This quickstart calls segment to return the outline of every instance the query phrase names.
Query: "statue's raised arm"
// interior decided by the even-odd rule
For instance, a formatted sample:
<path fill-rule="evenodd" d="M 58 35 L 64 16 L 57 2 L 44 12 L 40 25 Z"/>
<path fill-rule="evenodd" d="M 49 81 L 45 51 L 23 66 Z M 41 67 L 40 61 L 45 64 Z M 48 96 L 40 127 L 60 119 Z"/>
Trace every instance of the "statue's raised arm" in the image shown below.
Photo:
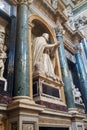
<path fill-rule="evenodd" d="M 49 39 L 49 34 L 45 33 L 43 33 L 42 36 L 38 37 L 35 38 L 33 44 L 33 73 L 37 72 L 42 74 L 46 75 L 46 76 L 56 80 L 58 80 L 58 75 L 57 77 L 54 71 L 54 68 L 51 60 L 50 53 L 50 52 L 55 53 L 55 51 L 58 47 L 59 43 L 53 44 L 49 44 L 47 43 Z"/>

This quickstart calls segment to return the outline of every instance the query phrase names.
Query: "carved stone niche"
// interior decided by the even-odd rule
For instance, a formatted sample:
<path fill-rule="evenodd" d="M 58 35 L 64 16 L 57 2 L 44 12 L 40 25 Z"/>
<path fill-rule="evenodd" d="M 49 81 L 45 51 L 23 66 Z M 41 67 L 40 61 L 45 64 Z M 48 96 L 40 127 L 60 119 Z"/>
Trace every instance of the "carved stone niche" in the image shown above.
<path fill-rule="evenodd" d="M 63 84 L 59 77 L 59 71 L 58 55 L 57 51 L 58 49 L 58 44 L 60 43 L 56 43 L 56 40 L 54 40 L 54 31 L 52 34 L 52 32 L 49 25 L 45 24 L 44 20 L 40 20 L 43 22 L 39 22 L 41 21 L 35 19 L 31 22 L 35 25 L 34 26 L 31 31 L 32 35 L 32 50 L 33 72 L 33 95 L 35 102 L 39 104 L 44 105 L 48 108 L 64 111 L 68 111 L 67 110 L 65 103 L 63 87 Z M 54 49 L 54 48 L 50 51 L 49 47 L 47 46 L 51 46 L 52 48 L 54 45 L 55 43 L 57 46 L 55 46 L 56 52 Z M 47 39 L 46 39 L 48 35 L 46 34 L 49 34 L 49 41 L 46 43 L 45 43 Z M 48 48 L 44 48 L 44 44 L 45 44 Z M 54 52 L 54 53 L 52 53 L 53 50 Z M 44 34 L 45 32 L 45 36 Z M 55 53 L 55 55 L 52 54 L 54 54 Z"/>

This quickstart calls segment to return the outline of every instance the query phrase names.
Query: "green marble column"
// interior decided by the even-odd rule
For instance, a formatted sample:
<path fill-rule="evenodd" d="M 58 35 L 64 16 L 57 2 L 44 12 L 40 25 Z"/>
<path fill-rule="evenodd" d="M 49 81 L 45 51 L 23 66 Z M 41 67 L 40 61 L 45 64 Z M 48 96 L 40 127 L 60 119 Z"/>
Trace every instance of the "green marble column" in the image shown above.
<path fill-rule="evenodd" d="M 84 65 L 83 60 L 81 56 L 81 50 L 79 42 L 78 44 L 76 44 L 74 48 L 75 48 L 76 52 L 75 56 L 76 60 L 76 64 L 77 70 L 79 74 L 80 84 L 81 84 L 80 88 L 82 96 L 85 106 L 86 114 L 87 112 L 87 76 L 86 71 Z"/>
<path fill-rule="evenodd" d="M 29 81 L 30 83 L 29 78 L 30 80 L 29 75 L 29 43 L 28 38 L 29 40 L 28 36 L 29 38 L 28 31 L 28 10 L 29 12 L 28 7 L 28 2 L 23 2 L 25 0 L 22 0 L 22 2 L 19 1 L 20 2 L 18 6 L 18 10 L 17 25 L 17 41 L 16 45 L 15 58 L 15 77 L 14 92 L 14 96 L 29 96 L 29 88 L 30 90 Z"/>
<path fill-rule="evenodd" d="M 75 108 L 74 97 L 73 98 L 72 88 L 72 84 L 70 79 L 69 70 L 66 57 L 65 54 L 64 46 L 63 41 L 63 36 L 62 38 L 63 33 L 63 29 L 61 25 L 60 25 L 55 29 L 57 41 L 58 40 L 60 43 L 58 50 L 60 62 L 62 74 L 64 85 L 64 89 L 66 101 L 68 108 Z"/>

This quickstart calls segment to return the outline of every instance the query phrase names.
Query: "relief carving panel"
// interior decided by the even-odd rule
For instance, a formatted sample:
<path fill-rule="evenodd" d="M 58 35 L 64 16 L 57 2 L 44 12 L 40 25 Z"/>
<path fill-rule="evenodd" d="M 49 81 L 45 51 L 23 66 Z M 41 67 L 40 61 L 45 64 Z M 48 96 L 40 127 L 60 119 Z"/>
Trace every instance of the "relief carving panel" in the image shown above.
<path fill-rule="evenodd" d="M 27 123 L 23 123 L 22 128 L 22 130 L 34 130 L 34 124 Z"/>

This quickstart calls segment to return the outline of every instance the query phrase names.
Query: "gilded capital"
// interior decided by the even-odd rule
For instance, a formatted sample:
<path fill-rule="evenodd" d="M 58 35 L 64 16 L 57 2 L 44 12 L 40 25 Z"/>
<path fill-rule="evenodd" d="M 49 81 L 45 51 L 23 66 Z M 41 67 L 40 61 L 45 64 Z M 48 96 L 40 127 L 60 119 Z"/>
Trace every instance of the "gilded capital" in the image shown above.
<path fill-rule="evenodd" d="M 34 0 L 18 0 L 16 1 L 20 4 L 26 4 L 30 5 L 33 1 Z"/>
<path fill-rule="evenodd" d="M 56 28 L 55 27 L 55 32 L 57 36 L 62 36 L 65 32 L 65 31 L 62 26 L 61 24 L 58 24 Z"/>

